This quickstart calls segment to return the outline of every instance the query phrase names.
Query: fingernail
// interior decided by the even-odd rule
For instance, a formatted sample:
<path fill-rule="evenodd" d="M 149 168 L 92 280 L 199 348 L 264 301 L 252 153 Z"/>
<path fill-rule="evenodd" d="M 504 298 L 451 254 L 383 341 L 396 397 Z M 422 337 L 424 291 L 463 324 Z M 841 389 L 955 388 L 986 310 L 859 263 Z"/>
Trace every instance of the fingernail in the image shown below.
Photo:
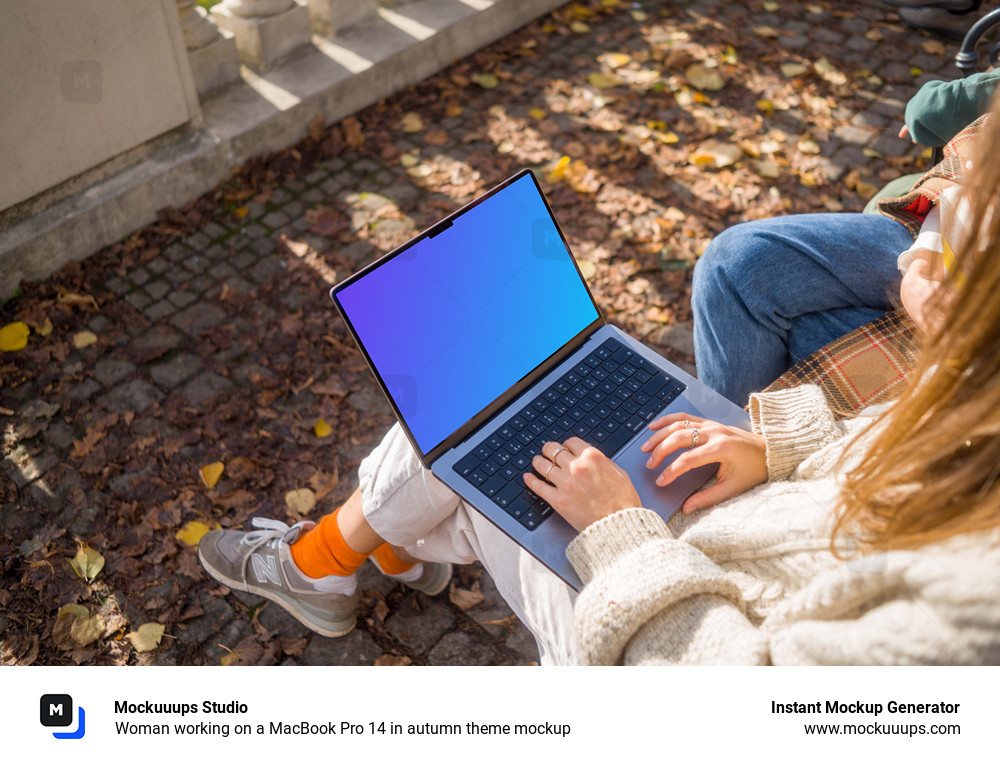
<path fill-rule="evenodd" d="M 662 477 L 657 477 L 656 482 L 657 485 L 662 486 L 666 483 L 663 477 L 661 476 Z"/>
<path fill-rule="evenodd" d="M 653 468 L 653 463 L 652 458 L 651 458 L 647 460 L 646 465 L 647 468 Z"/>
<path fill-rule="evenodd" d="M 648 452 L 650 447 L 650 444 L 651 443 L 647 442 L 642 445 L 640 449 L 644 452 Z"/>

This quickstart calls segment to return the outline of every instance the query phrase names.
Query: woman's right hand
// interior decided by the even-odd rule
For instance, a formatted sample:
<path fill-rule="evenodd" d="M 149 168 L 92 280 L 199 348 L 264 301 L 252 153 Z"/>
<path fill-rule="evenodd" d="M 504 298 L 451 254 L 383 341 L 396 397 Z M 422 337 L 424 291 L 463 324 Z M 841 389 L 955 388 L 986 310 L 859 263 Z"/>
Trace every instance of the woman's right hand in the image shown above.
<path fill-rule="evenodd" d="M 713 463 L 719 463 L 716 483 L 690 496 L 685 502 L 682 509 L 685 514 L 705 508 L 736 496 L 768 479 L 766 448 L 763 436 L 737 428 L 683 413 L 673 413 L 654 420 L 649 426 L 654 432 L 642 446 L 642 450 L 651 454 L 645 467 L 655 471 L 667 456 L 681 450 L 686 450 L 663 469 L 655 482 L 660 486 L 665 486 L 693 468 Z"/>

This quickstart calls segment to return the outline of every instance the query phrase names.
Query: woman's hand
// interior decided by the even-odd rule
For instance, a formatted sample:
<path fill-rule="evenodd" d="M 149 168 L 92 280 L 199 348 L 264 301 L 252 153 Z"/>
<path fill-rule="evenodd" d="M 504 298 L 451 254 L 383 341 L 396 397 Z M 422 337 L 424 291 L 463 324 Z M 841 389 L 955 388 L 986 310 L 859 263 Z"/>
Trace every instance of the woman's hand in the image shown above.
<path fill-rule="evenodd" d="M 663 415 L 648 426 L 655 432 L 642 446 L 642 451 L 650 453 L 646 468 L 655 469 L 670 455 L 680 450 L 685 450 L 664 468 L 656 480 L 657 485 L 665 486 L 693 468 L 713 463 L 719 463 L 716 483 L 690 496 L 685 502 L 682 511 L 687 514 L 733 497 L 767 480 L 768 474 L 765 443 L 762 435 L 683 413 Z"/>
<path fill-rule="evenodd" d="M 929 334 L 937 328 L 943 320 L 947 304 L 953 293 L 939 293 L 945 280 L 942 255 L 929 250 L 919 250 L 903 276 L 900 288 L 901 303 L 914 322 L 924 333 Z"/>
<path fill-rule="evenodd" d="M 532 464 L 537 474 L 529 473 L 523 477 L 527 487 L 545 501 L 577 530 L 581 531 L 595 521 L 623 509 L 640 506 L 641 501 L 628 475 L 601 452 L 577 437 L 572 437 L 563 443 L 549 442 L 542 446 L 542 454 L 534 456 Z"/>

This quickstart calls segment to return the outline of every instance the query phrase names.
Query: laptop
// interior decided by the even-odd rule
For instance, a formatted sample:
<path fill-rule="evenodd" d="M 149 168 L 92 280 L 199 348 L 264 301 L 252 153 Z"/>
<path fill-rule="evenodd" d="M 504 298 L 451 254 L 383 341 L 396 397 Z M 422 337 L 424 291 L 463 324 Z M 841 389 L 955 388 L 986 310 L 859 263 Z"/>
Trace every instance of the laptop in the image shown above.
<path fill-rule="evenodd" d="M 644 505 L 666 518 L 714 474 L 715 465 L 692 470 L 662 489 L 654 481 L 668 461 L 656 470 L 647 470 L 640 447 L 649 435 L 648 423 L 664 413 L 681 411 L 749 429 L 747 413 L 626 333 L 604 321 L 533 172 L 525 169 L 333 288 L 330 293 L 422 463 L 443 482 L 571 586 L 579 590 L 581 583 L 566 557 L 566 547 L 576 532 L 524 484 L 522 477 L 546 441 L 562 441 L 574 435 L 601 449 L 629 474 Z"/>

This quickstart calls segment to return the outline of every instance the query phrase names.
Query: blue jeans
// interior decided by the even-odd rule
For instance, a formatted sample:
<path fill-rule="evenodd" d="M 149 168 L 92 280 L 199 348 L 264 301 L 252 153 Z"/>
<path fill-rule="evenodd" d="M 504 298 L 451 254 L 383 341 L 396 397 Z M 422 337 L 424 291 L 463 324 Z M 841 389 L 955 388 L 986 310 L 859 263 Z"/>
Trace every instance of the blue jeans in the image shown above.
<path fill-rule="evenodd" d="M 696 362 L 699 378 L 734 402 L 745 405 L 751 392 L 762 390 L 793 365 L 828 342 L 883 314 L 899 297 L 900 276 L 896 264 L 897 256 L 913 244 L 913 237 L 903 225 L 882 215 L 820 213 L 788 216 L 743 223 L 725 230 L 712 241 L 694 269 L 692 292 Z"/>

